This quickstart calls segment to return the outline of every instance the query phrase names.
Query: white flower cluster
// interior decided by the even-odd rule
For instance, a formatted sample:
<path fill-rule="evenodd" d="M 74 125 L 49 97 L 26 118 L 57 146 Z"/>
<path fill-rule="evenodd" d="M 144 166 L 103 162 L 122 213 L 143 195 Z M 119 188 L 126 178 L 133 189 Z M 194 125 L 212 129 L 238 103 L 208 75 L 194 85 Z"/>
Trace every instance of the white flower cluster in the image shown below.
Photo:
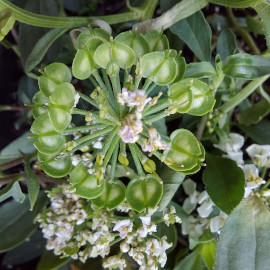
<path fill-rule="evenodd" d="M 122 258 L 122 254 L 126 253 L 138 263 L 140 270 L 147 269 L 158 269 L 166 264 L 167 258 L 166 252 L 172 245 L 172 243 L 168 243 L 165 236 L 161 238 L 157 235 L 157 225 L 151 220 L 151 216 L 132 217 L 122 215 L 118 216 L 113 212 L 100 209 L 93 205 L 87 200 L 79 198 L 70 188 L 68 185 L 61 185 L 48 193 L 51 203 L 50 207 L 37 217 L 37 220 L 44 236 L 47 240 L 46 248 L 53 251 L 56 255 L 78 259 L 83 263 L 89 258 L 94 258 L 98 256 L 104 257 L 103 264 L 104 268 L 114 269 L 118 268 L 121 270 L 125 269 L 127 265 L 126 261 Z M 175 208 L 172 205 L 169 210 L 164 210 L 161 221 L 168 225 L 181 222 L 181 220 L 176 214 Z M 118 255 L 108 256 L 110 252 L 112 243 L 120 242 L 120 252 Z M 130 210 L 123 204 L 118 207 L 118 211 L 125 213 Z M 158 209 L 153 209 L 152 214 Z"/>
<path fill-rule="evenodd" d="M 215 205 L 211 199 L 206 191 L 201 192 L 201 193 L 196 190 L 196 183 L 190 179 L 186 179 L 183 184 L 183 188 L 186 194 L 189 195 L 185 200 L 183 204 L 183 209 L 187 214 L 191 214 L 196 208 L 198 214 L 198 217 L 196 218 L 192 216 L 188 216 L 188 218 L 183 219 L 182 226 L 182 232 L 184 235 L 188 235 L 194 239 L 198 239 L 203 233 L 203 231 L 209 227 L 212 233 L 220 233 L 221 228 L 223 227 L 228 215 L 221 211 L 220 211 L 219 215 L 209 219 L 209 216 L 213 210 Z M 197 204 L 201 205 L 197 209 Z"/>
<path fill-rule="evenodd" d="M 152 235 L 153 233 L 157 232 L 157 225 L 152 221 L 150 216 L 146 216 L 144 217 L 140 217 L 141 222 L 141 226 L 138 228 L 134 228 L 133 222 L 129 219 L 122 220 L 116 223 L 112 231 L 118 231 L 120 234 L 120 236 L 123 240 L 120 245 L 120 248 L 123 253 L 127 253 L 131 257 L 139 264 L 140 270 L 149 269 L 158 270 L 159 266 L 164 267 L 166 263 L 167 259 L 166 250 L 172 246 L 172 243 L 168 243 L 165 236 L 160 239 L 150 238 L 145 243 L 145 238 Z M 147 258 L 143 255 L 146 254 Z"/>
<path fill-rule="evenodd" d="M 37 217 L 37 220 L 40 224 L 44 236 L 47 240 L 46 248 L 49 250 L 53 250 L 56 255 L 69 256 L 75 259 L 80 259 L 83 263 L 89 258 L 93 258 L 99 256 L 104 257 L 110 253 L 110 243 L 115 239 L 114 235 L 110 233 L 110 228 L 111 224 L 110 220 L 110 214 L 102 210 L 96 211 L 93 206 L 86 213 L 84 201 L 72 192 L 67 185 L 62 185 L 48 194 L 51 201 L 51 206 L 42 214 Z M 79 226 L 84 223 L 86 225 L 89 218 L 89 214 L 92 218 L 92 224 L 91 229 L 85 229 L 86 226 Z"/>
<path fill-rule="evenodd" d="M 245 164 L 243 157 L 243 153 L 241 150 L 244 144 L 244 137 L 239 134 L 235 133 L 230 133 L 226 142 L 215 145 L 215 146 L 228 154 L 225 156 L 233 160 L 235 160 L 239 167 L 244 171 L 246 182 L 245 192 L 244 197 L 246 198 L 251 194 L 261 185 L 266 181 L 259 177 L 259 171 L 257 167 L 270 167 L 270 145 L 261 145 L 253 144 L 246 149 L 246 151 L 254 163 L 255 164 Z"/>
<path fill-rule="evenodd" d="M 121 129 L 119 131 L 119 135 L 125 143 L 136 143 L 139 139 L 139 135 L 143 130 L 142 114 L 145 107 L 149 103 L 151 107 L 157 102 L 158 98 L 162 95 L 161 93 L 153 99 L 147 96 L 144 90 L 138 90 L 130 91 L 125 88 L 123 88 L 121 93 L 118 94 L 118 102 L 122 105 L 127 105 L 131 109 L 135 107 L 135 111 L 125 116 L 123 120 Z M 160 134 L 153 127 L 148 130 L 149 135 L 149 139 L 144 139 L 142 146 L 143 151 L 147 152 L 151 152 L 155 150 L 163 150 L 168 148 L 167 144 L 161 141 Z"/>

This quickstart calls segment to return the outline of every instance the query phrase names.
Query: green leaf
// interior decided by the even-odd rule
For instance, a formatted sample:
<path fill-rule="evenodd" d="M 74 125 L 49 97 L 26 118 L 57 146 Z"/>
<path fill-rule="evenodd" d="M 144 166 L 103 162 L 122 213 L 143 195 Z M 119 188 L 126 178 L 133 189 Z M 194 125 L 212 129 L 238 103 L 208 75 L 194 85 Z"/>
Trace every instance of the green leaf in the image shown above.
<path fill-rule="evenodd" d="M 170 29 L 175 34 L 187 44 L 187 45 L 201 61 L 206 61 L 211 62 L 211 29 L 209 25 L 205 19 L 203 14 L 200 10 L 193 15 L 174 24 Z"/>
<path fill-rule="evenodd" d="M 216 247 L 216 241 L 210 241 L 212 242 L 204 243 L 201 246 L 201 255 L 204 262 L 208 269 L 211 270 L 214 268 L 215 259 Z"/>
<path fill-rule="evenodd" d="M 61 29 L 53 29 L 48 32 L 38 40 L 33 49 L 29 55 L 26 60 L 25 67 L 26 74 L 27 73 L 31 72 L 41 61 L 53 43 L 67 31 L 69 29 L 63 29 L 59 28 Z"/>
<path fill-rule="evenodd" d="M 14 201 L 10 201 L 4 204 L 0 208 L 0 240 L 0 253 L 11 249 L 17 246 L 21 243 L 28 237 L 33 234 L 37 227 L 37 224 L 34 224 L 34 219 L 44 206 L 47 200 L 46 194 L 41 193 L 32 212 L 28 210 L 30 206 L 28 197 L 22 204 L 19 204 Z"/>
<path fill-rule="evenodd" d="M 264 30 L 264 26 L 263 21 L 257 19 L 251 16 L 246 16 L 246 22 L 249 29 L 249 30 L 255 34 L 259 34 L 263 35 L 265 34 Z"/>
<path fill-rule="evenodd" d="M 253 6 L 252 6 L 256 11 L 260 17 L 262 21 L 264 28 L 264 33 L 265 35 L 268 48 L 269 50 L 270 48 L 270 3 L 265 1 L 259 1 L 263 3 L 261 3 L 257 4 Z"/>
<path fill-rule="evenodd" d="M 212 3 L 224 6 L 236 8 L 243 8 L 250 7 L 254 4 L 257 4 L 262 2 L 265 0 L 209 0 L 210 3 Z"/>
<path fill-rule="evenodd" d="M 253 105 L 252 106 L 244 110 L 239 113 L 239 123 L 243 125 L 248 125 L 255 124 L 262 120 L 264 116 L 266 116 L 270 111 L 270 104 L 264 99 Z"/>
<path fill-rule="evenodd" d="M 246 133 L 246 135 L 250 137 L 255 143 L 263 145 L 266 144 L 270 144 L 270 121 L 265 119 L 256 124 L 256 125 L 245 126 L 243 125 L 239 125 L 239 128 Z"/>
<path fill-rule="evenodd" d="M 26 175 L 26 180 L 27 184 L 28 192 L 30 200 L 30 211 L 32 211 L 37 199 L 39 192 L 40 187 L 38 178 L 35 173 L 34 173 L 30 167 L 29 163 L 29 159 L 24 162 Z"/>
<path fill-rule="evenodd" d="M 225 270 L 223 269 L 237 270 L 241 269 L 250 270 L 258 269 L 263 270 L 269 269 L 270 261 L 269 250 L 270 236 L 269 232 L 270 216 L 269 211 L 261 200 L 256 196 L 250 196 L 246 199 L 245 199 L 236 207 L 228 218 L 222 230 L 217 248 L 216 257 L 215 270 Z"/>
<path fill-rule="evenodd" d="M 23 202 L 25 199 L 25 195 L 22 191 L 18 182 L 16 180 L 10 183 L 4 188 L 0 190 L 0 203 L 8 198 L 13 197 L 16 202 L 23 203 Z"/>
<path fill-rule="evenodd" d="M 196 249 L 177 264 L 174 268 L 174 270 L 201 270 L 202 268 L 201 264 L 201 260 L 200 251 L 198 247 L 197 249 Z"/>
<path fill-rule="evenodd" d="M 185 175 L 175 171 L 166 166 L 163 166 L 161 170 L 158 174 L 163 181 L 163 194 L 159 204 L 159 211 L 161 211 L 166 208 L 168 204 L 169 204 L 179 187 L 182 183 L 185 177 Z"/>
<path fill-rule="evenodd" d="M 241 168 L 238 167 L 235 161 L 225 158 L 207 154 L 206 157 L 206 162 L 207 166 L 203 173 L 203 181 L 205 185 L 206 190 L 213 201 L 221 210 L 228 214 L 237 206 L 243 197 L 244 193 L 245 180 L 244 173 Z"/>
<path fill-rule="evenodd" d="M 5 265 L 15 265 L 22 264 L 31 260 L 41 255 L 42 252 L 41 252 L 46 243 L 46 241 L 43 237 L 41 231 L 37 231 L 31 236 L 30 240 L 26 239 L 23 243 L 14 249 L 6 253 L 3 259 L 2 264 Z"/>
<path fill-rule="evenodd" d="M 33 140 L 28 138 L 29 134 L 30 136 L 32 134 L 29 132 L 27 132 L 25 133 L 16 139 L 4 148 L 0 153 L 0 164 L 3 164 L 16 159 L 22 156 L 22 153 L 26 154 L 30 154 L 36 151 L 33 145 Z"/>
<path fill-rule="evenodd" d="M 69 257 L 65 258 L 60 258 L 59 256 L 55 256 L 53 252 L 51 251 L 44 250 L 44 251 L 38 264 L 37 269 L 38 270 L 56 270 L 58 269 L 69 261 L 70 259 Z"/>
<path fill-rule="evenodd" d="M 240 53 L 227 57 L 226 61 L 224 65 L 224 72 L 227 76 L 236 78 L 253 79 L 266 75 L 270 73 L 270 57 L 266 57 L 246 54 L 244 53 Z"/>
<path fill-rule="evenodd" d="M 188 64 L 186 67 L 186 72 L 184 77 L 187 78 L 204 78 L 213 77 L 217 76 L 216 71 L 210 62 L 208 62 L 202 61 L 204 62 L 192 63 Z"/>
<path fill-rule="evenodd" d="M 217 54 L 219 54 L 221 58 L 222 61 L 226 61 L 224 60 L 229 56 L 234 54 L 238 50 L 236 42 L 236 37 L 232 30 L 228 29 L 224 29 L 220 34 L 217 44 Z"/>

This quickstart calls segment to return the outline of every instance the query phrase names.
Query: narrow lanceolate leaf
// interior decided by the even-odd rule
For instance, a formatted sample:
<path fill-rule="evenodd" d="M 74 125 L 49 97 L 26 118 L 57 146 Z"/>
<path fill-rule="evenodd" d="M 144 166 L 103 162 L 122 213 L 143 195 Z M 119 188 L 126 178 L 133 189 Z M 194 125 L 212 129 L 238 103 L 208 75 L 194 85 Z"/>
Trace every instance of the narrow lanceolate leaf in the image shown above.
<path fill-rule="evenodd" d="M 47 201 L 46 195 L 43 192 L 39 197 L 35 206 L 34 210 L 30 213 L 29 208 L 30 203 L 28 198 L 21 204 L 17 203 L 14 201 L 10 201 L 4 204 L 0 208 L 0 243 L 0 252 L 3 252 L 12 249 L 20 244 L 36 230 L 38 224 L 34 224 L 34 219 L 44 206 Z"/>
<path fill-rule="evenodd" d="M 228 214 L 238 205 L 243 197 L 244 193 L 245 179 L 242 169 L 238 167 L 235 161 L 225 158 L 207 154 L 206 157 L 206 162 L 207 166 L 203 173 L 203 181 L 205 185 L 206 190 L 213 201 L 221 210 Z"/>
<path fill-rule="evenodd" d="M 253 79 L 266 75 L 270 73 L 270 57 L 259 56 L 246 54 L 244 53 L 240 53 L 227 57 L 226 61 L 224 65 L 224 72 L 227 76 L 236 78 Z"/>
<path fill-rule="evenodd" d="M 31 169 L 28 161 L 25 161 L 25 165 L 26 177 L 27 185 L 30 201 L 30 210 L 32 211 L 38 196 L 39 191 L 40 187 L 38 178 L 35 173 Z"/>
<path fill-rule="evenodd" d="M 251 196 L 242 201 L 234 210 L 229 217 L 224 226 L 218 243 L 215 261 L 215 270 L 226 270 L 224 269 L 237 270 L 241 269 L 250 270 L 265 270 L 269 269 L 270 261 L 269 250 L 270 236 L 269 232 L 270 216 L 269 211 L 260 199 L 256 196 Z"/>
<path fill-rule="evenodd" d="M 260 1 L 263 2 L 252 6 L 256 11 L 259 15 L 262 21 L 264 28 L 264 33 L 265 35 L 268 48 L 269 50 L 270 48 L 270 3 L 266 1 Z"/>
<path fill-rule="evenodd" d="M 262 2 L 266 0 L 209 0 L 210 3 L 212 3 L 224 6 L 236 8 L 245 8 L 250 7 L 255 4 L 261 3 Z"/>
<path fill-rule="evenodd" d="M 34 48 L 28 57 L 25 64 L 25 71 L 28 73 L 32 70 L 40 63 L 47 52 L 53 43 L 69 29 L 63 29 L 59 28 L 61 29 L 52 29 L 41 38 L 39 40 L 36 44 Z"/>
<path fill-rule="evenodd" d="M 23 202 L 25 198 L 25 194 L 22 191 L 18 182 L 16 180 L 10 183 L 4 188 L 0 190 L 0 203 L 8 198 L 13 197 L 15 201 L 21 203 Z"/>
<path fill-rule="evenodd" d="M 221 58 L 222 61 L 226 61 L 225 60 L 229 55 L 233 55 L 238 50 L 236 42 L 236 37 L 232 30 L 228 29 L 224 29 L 220 34 L 217 44 L 217 54 L 219 54 Z"/>
<path fill-rule="evenodd" d="M 200 10 L 191 16 L 178 22 L 171 27 L 171 31 L 184 41 L 187 45 L 201 61 L 206 61 L 210 62 L 211 58 L 211 37 L 212 33 L 209 25 L 205 19 L 203 14 Z"/>

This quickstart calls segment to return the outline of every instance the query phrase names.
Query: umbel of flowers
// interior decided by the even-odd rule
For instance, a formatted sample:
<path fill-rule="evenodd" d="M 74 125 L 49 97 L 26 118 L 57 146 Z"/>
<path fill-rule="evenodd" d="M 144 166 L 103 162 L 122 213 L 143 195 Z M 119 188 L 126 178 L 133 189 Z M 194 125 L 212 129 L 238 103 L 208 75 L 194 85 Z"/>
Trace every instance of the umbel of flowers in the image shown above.
<path fill-rule="evenodd" d="M 56 188 L 52 189 L 48 194 L 52 205 L 37 217 L 44 236 L 47 240 L 46 248 L 53 251 L 56 255 L 78 259 L 84 263 L 89 258 L 94 258 L 100 255 L 103 259 L 103 267 L 110 269 L 125 269 L 127 255 L 133 259 L 140 267 L 140 269 L 147 269 L 158 270 L 160 265 L 163 268 L 167 260 L 166 252 L 172 247 L 173 243 L 169 243 L 167 237 L 157 234 L 158 228 L 158 224 L 164 223 L 168 226 L 175 223 L 180 223 L 181 219 L 177 216 L 175 208 L 172 206 L 160 216 L 150 215 L 142 216 L 132 215 L 129 207 L 123 203 L 113 211 L 98 208 L 87 200 L 78 197 L 68 185 L 61 185 Z M 111 249 L 114 249 L 114 254 L 118 251 L 117 255 L 109 256 Z"/>
<path fill-rule="evenodd" d="M 172 114 L 183 113 L 200 116 L 212 110 L 215 102 L 212 91 L 208 85 L 195 78 L 184 78 L 185 70 L 185 60 L 180 54 L 169 48 L 168 41 L 165 35 L 157 31 L 151 31 L 144 35 L 131 31 L 124 32 L 113 38 L 104 30 L 88 28 L 82 31 L 77 39 L 77 50 L 72 67 L 72 74 L 67 66 L 61 63 L 54 63 L 46 66 L 39 78 L 39 91 L 33 98 L 33 114 L 35 119 L 31 128 L 34 140 L 34 144 L 38 151 L 39 164 L 47 174 L 56 177 L 63 177 L 70 174 L 70 183 L 76 194 L 81 197 L 91 199 L 91 203 L 99 208 L 114 209 L 126 199 L 130 207 L 138 212 L 155 208 L 159 202 L 163 193 L 162 179 L 156 174 L 156 165 L 150 156 L 154 156 L 174 170 L 186 174 L 196 173 L 203 163 L 205 154 L 203 146 L 189 130 L 177 129 L 169 137 L 158 132 L 151 124 Z M 72 75 L 79 80 L 89 79 L 96 87 L 89 96 L 75 90 L 71 83 Z M 126 168 L 127 176 L 131 164 L 135 164 L 136 174 L 127 185 L 115 177 L 116 168 L 119 163 Z M 71 119 L 74 114 L 80 115 L 85 124 L 75 126 Z M 79 98 L 88 103 L 88 107 L 78 108 Z M 164 86 L 162 92 L 156 93 L 157 86 Z"/>

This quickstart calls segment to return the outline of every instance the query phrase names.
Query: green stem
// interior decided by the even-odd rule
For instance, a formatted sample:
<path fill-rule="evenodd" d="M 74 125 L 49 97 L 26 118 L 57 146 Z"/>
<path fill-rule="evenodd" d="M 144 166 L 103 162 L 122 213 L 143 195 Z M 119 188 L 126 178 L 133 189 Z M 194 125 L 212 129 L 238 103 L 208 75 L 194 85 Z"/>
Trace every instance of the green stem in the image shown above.
<path fill-rule="evenodd" d="M 93 133 L 80 138 L 76 140 L 76 144 L 77 146 L 73 149 L 70 151 L 68 152 L 70 153 L 74 153 L 74 152 L 82 147 L 81 144 L 92 139 L 103 136 L 113 130 L 113 127 L 111 126 L 109 127 L 108 127 L 104 129 L 97 131 Z"/>
<path fill-rule="evenodd" d="M 161 16 L 151 20 L 143 21 L 142 23 L 136 24 L 135 23 L 134 28 L 137 28 L 138 32 L 141 33 L 145 33 L 151 30 L 160 30 L 164 29 L 164 30 L 170 27 L 177 22 L 185 18 L 186 18 L 200 10 L 208 4 L 208 0 L 182 0 L 182 1 L 175 5 L 170 9 L 161 15 Z"/>
<path fill-rule="evenodd" d="M 99 108 L 99 107 L 94 100 L 89 97 L 86 95 L 82 93 L 78 92 L 80 96 L 80 98 L 81 98 L 92 105 L 93 106 L 97 108 Z"/>
<path fill-rule="evenodd" d="M 103 162 L 102 167 L 106 167 L 109 161 L 112 156 L 113 153 L 117 150 L 118 153 L 119 143 L 119 141 L 120 139 L 118 135 L 116 138 L 114 138 L 110 146 L 110 147 L 107 152 Z M 111 167 L 111 174 L 113 169 L 114 170 L 116 169 Z M 113 171 L 113 175 L 114 177 L 114 173 Z"/>
<path fill-rule="evenodd" d="M 151 85 L 152 81 L 152 79 L 151 81 L 148 77 L 145 81 L 144 86 L 143 84 L 142 90 L 147 91 L 148 87 Z"/>
<path fill-rule="evenodd" d="M 156 114 L 150 117 L 145 119 L 144 123 L 147 124 L 152 124 L 152 123 L 161 119 L 167 117 L 167 115 L 168 115 L 166 111 L 163 111 L 163 112 Z"/>
<path fill-rule="evenodd" d="M 119 145 L 118 143 L 118 146 L 115 148 L 112 156 L 111 165 L 109 179 L 112 180 L 114 179 L 116 167 L 118 155 L 119 147 L 118 147 Z"/>
<path fill-rule="evenodd" d="M 114 142 L 115 136 L 120 137 L 118 136 L 117 135 L 117 134 L 119 130 L 119 128 L 117 127 L 113 129 L 107 138 L 103 145 L 103 147 L 101 153 L 102 156 L 105 156 L 108 150 L 111 147 L 113 140 Z"/>
<path fill-rule="evenodd" d="M 171 104 L 170 100 L 167 98 L 163 98 L 165 99 L 160 100 L 157 104 L 147 110 L 143 113 L 143 117 L 150 115 L 157 112 L 161 110 L 163 110 L 170 106 Z"/>
<path fill-rule="evenodd" d="M 116 104 L 115 104 L 113 92 L 111 84 L 108 76 L 105 70 L 104 69 L 100 69 L 102 70 L 103 81 L 104 80 L 106 87 L 108 95 L 109 102 L 113 108 L 114 109 L 116 110 Z"/>
<path fill-rule="evenodd" d="M 196 138 L 200 141 L 202 137 L 205 127 L 207 120 L 207 115 L 206 115 L 202 117 L 198 127 L 198 132 L 197 130 Z"/>
<path fill-rule="evenodd" d="M 17 21 L 31 25 L 40 27 L 53 28 L 71 28 L 89 25 L 90 23 L 95 24 L 95 20 L 99 19 L 105 21 L 109 24 L 114 24 L 126 22 L 136 20 L 140 20 L 144 14 L 144 10 L 137 9 L 133 11 L 118 14 L 114 15 L 101 16 L 97 17 L 61 17 L 47 16 L 33 13 L 25 10 L 11 3 L 7 0 L 0 0 L 0 8 L 3 9 L 7 8 L 11 10 L 13 15 Z"/>
<path fill-rule="evenodd" d="M 266 75 L 262 77 L 256 79 L 251 82 L 233 97 L 225 103 L 219 108 L 220 111 L 224 113 L 227 113 L 232 110 L 245 99 L 252 93 L 262 84 L 270 77 L 270 75 Z"/>
<path fill-rule="evenodd" d="M 110 241 L 110 246 L 111 246 L 123 240 L 121 239 L 123 238 L 119 237 L 117 238 L 111 242 Z"/>
<path fill-rule="evenodd" d="M 130 149 L 135 165 L 139 176 L 141 177 L 145 176 L 140 160 L 138 156 L 138 154 L 136 150 L 136 148 L 134 144 L 129 143 L 128 145 Z"/>
<path fill-rule="evenodd" d="M 62 134 L 63 135 L 68 135 L 73 134 L 73 133 L 78 131 L 83 132 L 83 131 L 87 132 L 91 130 L 95 130 L 103 128 L 104 128 L 108 125 L 102 124 L 96 124 L 98 125 L 93 125 L 79 126 L 71 128 L 66 129 Z"/>
<path fill-rule="evenodd" d="M 95 69 L 92 73 L 92 74 L 97 82 L 98 82 L 99 86 L 104 89 L 107 90 L 105 85 L 98 71 L 96 70 Z"/>
<path fill-rule="evenodd" d="M 111 81 L 114 94 L 115 101 L 117 109 L 121 116 L 122 114 L 122 110 L 120 105 L 117 100 L 118 100 L 118 94 L 122 93 L 121 92 L 121 88 L 119 87 L 119 83 L 116 75 L 114 75 L 110 77 Z"/>

